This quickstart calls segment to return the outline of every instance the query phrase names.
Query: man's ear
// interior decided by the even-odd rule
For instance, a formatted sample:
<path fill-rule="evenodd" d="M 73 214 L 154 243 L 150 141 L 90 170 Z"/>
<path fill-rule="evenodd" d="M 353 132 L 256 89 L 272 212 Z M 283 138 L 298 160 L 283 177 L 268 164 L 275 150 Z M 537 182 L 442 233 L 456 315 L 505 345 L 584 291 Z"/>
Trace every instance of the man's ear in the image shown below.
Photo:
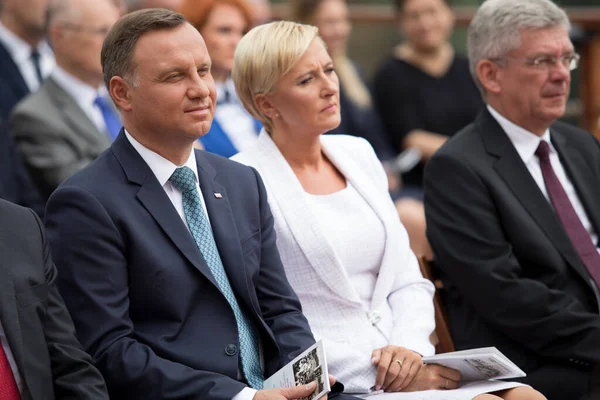
<path fill-rule="evenodd" d="M 109 93 L 115 104 L 121 111 L 131 111 L 132 107 L 131 102 L 131 94 L 132 86 L 126 80 L 119 76 L 113 76 L 110 81 L 109 86 Z"/>
<path fill-rule="evenodd" d="M 259 111 L 263 114 L 267 116 L 272 120 L 275 120 L 279 115 L 279 111 L 275 107 L 272 102 L 271 96 L 264 94 L 257 94 L 254 98 L 255 104 Z"/>
<path fill-rule="evenodd" d="M 485 59 L 478 62 L 476 69 L 478 78 L 485 91 L 491 93 L 496 94 L 500 93 L 502 87 L 502 83 L 503 71 L 497 64 L 489 60 Z"/>

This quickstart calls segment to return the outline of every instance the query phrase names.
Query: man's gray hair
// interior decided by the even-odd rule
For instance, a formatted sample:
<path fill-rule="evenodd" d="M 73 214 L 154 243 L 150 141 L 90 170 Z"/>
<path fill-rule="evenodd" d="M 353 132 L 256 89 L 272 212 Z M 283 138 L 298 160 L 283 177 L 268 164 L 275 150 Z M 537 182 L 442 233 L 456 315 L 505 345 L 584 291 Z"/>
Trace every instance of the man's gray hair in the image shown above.
<path fill-rule="evenodd" d="M 569 31 L 570 23 L 565 12 L 550 0 L 486 0 L 480 7 L 475 14 L 468 29 L 468 52 L 470 72 L 477 86 L 483 91 L 481 84 L 477 76 L 477 66 L 480 61 L 486 59 L 496 59 L 501 58 L 520 46 L 520 36 L 522 31 L 558 27 L 564 27 Z"/>

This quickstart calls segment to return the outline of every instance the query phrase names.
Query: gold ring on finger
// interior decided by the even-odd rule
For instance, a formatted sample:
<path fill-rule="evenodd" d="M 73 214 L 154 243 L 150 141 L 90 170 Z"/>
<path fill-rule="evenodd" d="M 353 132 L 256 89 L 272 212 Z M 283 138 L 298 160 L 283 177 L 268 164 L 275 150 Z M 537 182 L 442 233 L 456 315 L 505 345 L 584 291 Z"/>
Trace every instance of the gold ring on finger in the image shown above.
<path fill-rule="evenodd" d="M 397 362 L 399 365 L 401 369 L 403 366 L 403 364 L 400 360 L 396 359 L 395 362 Z"/>

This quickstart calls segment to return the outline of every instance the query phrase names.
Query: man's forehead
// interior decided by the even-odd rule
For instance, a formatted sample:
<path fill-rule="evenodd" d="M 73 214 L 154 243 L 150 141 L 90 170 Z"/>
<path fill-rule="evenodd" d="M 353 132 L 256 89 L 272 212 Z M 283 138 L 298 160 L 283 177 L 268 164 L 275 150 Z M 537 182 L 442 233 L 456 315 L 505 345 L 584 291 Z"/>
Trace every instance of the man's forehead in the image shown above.
<path fill-rule="evenodd" d="M 134 60 L 141 62 L 145 61 L 159 64 L 179 62 L 183 60 L 192 58 L 196 61 L 205 59 L 210 61 L 207 49 L 203 39 L 200 35 L 194 28 L 190 27 L 193 31 L 189 31 L 188 27 L 183 25 L 174 29 L 164 30 L 160 30 L 146 33 L 140 37 L 134 51 Z"/>

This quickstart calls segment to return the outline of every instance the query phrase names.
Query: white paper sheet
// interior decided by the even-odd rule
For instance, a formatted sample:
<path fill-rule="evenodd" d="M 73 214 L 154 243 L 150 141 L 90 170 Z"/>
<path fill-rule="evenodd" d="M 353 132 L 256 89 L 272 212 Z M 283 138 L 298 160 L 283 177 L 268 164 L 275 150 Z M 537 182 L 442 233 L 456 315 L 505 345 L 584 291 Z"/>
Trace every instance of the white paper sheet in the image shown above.
<path fill-rule="evenodd" d="M 480 381 L 476 382 L 470 382 L 462 384 L 459 388 L 452 390 L 434 390 L 417 392 L 401 393 L 385 393 L 369 395 L 353 395 L 370 400 L 471 400 L 476 396 L 481 394 L 504 390 L 524 385 L 520 383 L 513 382 L 493 381 Z"/>

